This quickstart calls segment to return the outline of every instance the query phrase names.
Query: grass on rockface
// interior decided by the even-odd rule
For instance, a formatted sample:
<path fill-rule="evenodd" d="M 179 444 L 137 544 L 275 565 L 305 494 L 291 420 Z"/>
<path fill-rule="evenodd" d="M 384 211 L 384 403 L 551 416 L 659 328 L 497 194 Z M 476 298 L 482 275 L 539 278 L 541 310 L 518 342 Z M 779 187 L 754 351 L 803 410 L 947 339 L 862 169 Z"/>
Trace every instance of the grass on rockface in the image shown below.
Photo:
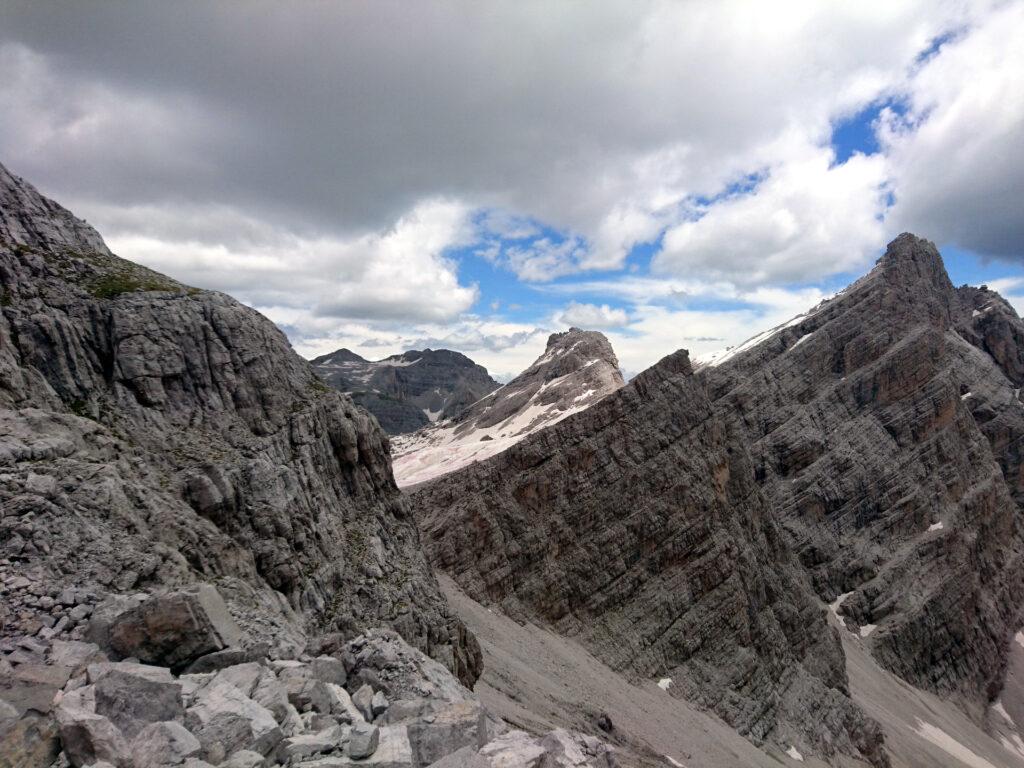
<path fill-rule="evenodd" d="M 182 289 L 180 285 L 172 282 L 151 278 L 145 278 L 141 279 L 133 275 L 125 273 L 116 273 L 103 276 L 91 283 L 89 289 L 93 296 L 103 299 L 111 299 L 123 294 L 139 291 L 163 291 L 176 292 Z"/>

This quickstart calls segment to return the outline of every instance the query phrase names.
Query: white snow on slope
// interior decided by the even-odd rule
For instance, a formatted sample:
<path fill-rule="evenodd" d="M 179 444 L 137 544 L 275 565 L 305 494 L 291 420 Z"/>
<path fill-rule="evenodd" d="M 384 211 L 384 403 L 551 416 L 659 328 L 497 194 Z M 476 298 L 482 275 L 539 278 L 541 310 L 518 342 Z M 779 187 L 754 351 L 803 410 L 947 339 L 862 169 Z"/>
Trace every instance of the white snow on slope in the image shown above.
<path fill-rule="evenodd" d="M 862 638 L 866 638 L 876 629 L 877 625 L 873 624 L 867 624 L 859 627 L 859 633 Z"/>
<path fill-rule="evenodd" d="M 941 530 L 945 527 L 942 521 L 940 521 L 930 525 L 927 530 L 930 532 Z"/>
<path fill-rule="evenodd" d="M 934 744 L 953 757 L 971 768 L 997 768 L 994 764 L 972 751 L 941 729 L 929 723 L 924 722 L 919 718 L 915 718 L 917 723 L 916 732 L 924 739 Z"/>
<path fill-rule="evenodd" d="M 668 755 L 663 755 L 669 763 L 676 768 L 685 768 L 685 766 L 681 763 L 672 757 Z"/>
<path fill-rule="evenodd" d="M 393 467 L 396 483 L 403 488 L 430 480 L 500 453 L 534 432 L 554 424 L 587 407 L 585 403 L 559 411 L 554 405 L 542 405 L 534 403 L 513 416 L 493 426 L 478 429 L 460 436 L 455 435 L 455 426 L 442 426 L 427 433 L 417 433 L 392 437 Z"/>
<path fill-rule="evenodd" d="M 672 678 L 666 677 L 659 680 L 657 684 L 659 688 L 666 691 L 672 686 L 673 682 Z"/>
<path fill-rule="evenodd" d="M 796 761 L 801 762 L 805 761 L 801 753 L 794 746 L 790 746 L 786 753 L 789 757 Z"/>

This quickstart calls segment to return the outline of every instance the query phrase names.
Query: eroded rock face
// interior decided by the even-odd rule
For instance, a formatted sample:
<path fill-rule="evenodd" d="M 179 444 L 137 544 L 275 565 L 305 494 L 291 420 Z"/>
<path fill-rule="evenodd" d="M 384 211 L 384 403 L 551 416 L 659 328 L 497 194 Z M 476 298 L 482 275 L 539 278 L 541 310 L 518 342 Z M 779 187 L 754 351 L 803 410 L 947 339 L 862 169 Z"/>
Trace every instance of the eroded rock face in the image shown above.
<path fill-rule="evenodd" d="M 412 350 L 377 361 L 369 361 L 345 348 L 311 360 L 314 370 L 333 388 L 351 395 L 353 400 L 375 416 L 383 429 L 390 435 L 408 433 L 435 422 L 456 418 L 480 398 L 498 388 L 499 384 L 490 377 L 486 369 L 460 353 L 449 350 Z"/>
<path fill-rule="evenodd" d="M 193 289 L 112 255 L 95 231 L 0 167 L 0 509 L 0 576 L 9 590 L 1 608 L 3 632 L 80 639 L 92 611 L 114 594 L 173 588 L 200 581 L 214 581 L 252 640 L 302 647 L 306 631 L 337 630 L 350 637 L 367 626 L 391 625 L 417 646 L 445 660 L 470 683 L 477 673 L 473 641 L 448 611 L 420 549 L 407 504 L 392 482 L 387 438 L 366 413 L 322 383 L 269 321 L 225 295 Z"/>
<path fill-rule="evenodd" d="M 1019 597 L 1024 581 L 1024 532 L 1019 514 L 1022 502 L 1021 443 L 1024 438 L 1024 407 L 1018 393 L 1023 380 L 1024 326 L 1009 305 L 993 292 L 968 287 L 953 289 L 934 244 L 905 234 L 893 242 L 872 273 L 749 351 L 701 372 L 717 408 L 750 447 L 755 475 L 821 599 L 828 603 L 843 595 L 838 611 L 884 665 L 916 685 L 956 699 L 977 721 L 1001 685 L 1007 642 L 1020 623 Z"/>
<path fill-rule="evenodd" d="M 881 663 L 916 685 L 953 698 L 978 721 L 1001 685 L 1007 646 L 1021 619 L 1018 598 L 1024 576 L 1021 518 L 1024 405 L 1020 397 L 1023 324 L 1006 302 L 988 290 L 952 287 L 934 245 L 906 234 L 893 242 L 872 273 L 805 315 L 692 371 L 684 352 L 672 355 L 596 406 L 518 444 L 500 456 L 440 479 L 415 493 L 429 556 L 471 595 L 518 618 L 543 621 L 566 634 L 579 635 L 604 661 L 650 678 L 673 677 L 673 691 L 713 708 L 750 738 L 800 741 L 827 757 L 833 749 L 884 764 L 879 732 L 848 700 L 840 646 L 825 622 L 823 603 L 829 603 Z"/>
<path fill-rule="evenodd" d="M 517 619 L 539 621 L 579 638 L 611 666 L 646 678 L 673 677 L 673 691 L 710 708 L 758 743 L 786 728 L 795 728 L 825 756 L 841 750 L 884 766 L 879 729 L 847 699 L 843 653 L 755 481 L 751 456 L 728 421 L 717 414 L 701 378 L 694 375 L 687 354 L 680 351 L 583 412 L 531 436 L 500 455 L 429 484 L 413 495 L 423 517 L 423 540 L 436 566 L 445 570 L 474 598 L 493 603 Z M 788 717 L 799 701 L 806 711 L 806 719 Z"/>

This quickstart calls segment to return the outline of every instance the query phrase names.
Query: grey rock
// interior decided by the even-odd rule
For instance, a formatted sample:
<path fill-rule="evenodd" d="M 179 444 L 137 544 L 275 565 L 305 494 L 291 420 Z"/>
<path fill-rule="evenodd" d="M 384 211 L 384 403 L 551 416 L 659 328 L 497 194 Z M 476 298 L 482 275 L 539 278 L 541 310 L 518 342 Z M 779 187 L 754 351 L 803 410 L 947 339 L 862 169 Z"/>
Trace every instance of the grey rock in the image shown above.
<path fill-rule="evenodd" d="M 479 702 L 465 701 L 450 704 L 434 712 L 432 717 L 427 720 L 413 722 L 408 725 L 408 736 L 416 765 L 422 768 L 463 747 L 469 746 L 479 749 L 487 743 L 488 739 L 486 712 Z"/>
<path fill-rule="evenodd" d="M 284 739 L 278 747 L 277 752 L 279 759 L 298 761 L 318 754 L 331 752 L 342 747 L 347 739 L 344 729 L 340 726 L 335 725 L 311 734 L 301 734 Z"/>
<path fill-rule="evenodd" d="M 486 759 L 493 768 L 536 768 L 541 762 L 547 751 L 538 741 L 523 731 L 517 730 L 511 730 L 490 741 L 480 749 L 479 754 Z"/>
<path fill-rule="evenodd" d="M 310 661 L 309 666 L 309 672 L 310 676 L 323 682 L 341 686 L 345 686 L 347 679 L 347 675 L 344 664 L 341 660 L 328 656 L 319 656 Z"/>
<path fill-rule="evenodd" d="M 351 699 L 353 704 L 361 714 L 365 721 L 372 722 L 374 718 L 372 702 L 373 702 L 374 692 L 370 685 L 364 684 L 352 695 Z"/>
<path fill-rule="evenodd" d="M 54 640 L 51 644 L 49 652 L 49 663 L 70 668 L 73 674 L 77 674 L 82 671 L 90 664 L 108 660 L 96 644 L 79 641 Z"/>
<path fill-rule="evenodd" d="M 265 755 L 273 749 L 284 736 L 271 712 L 242 694 L 235 686 L 227 683 L 216 683 L 203 688 L 196 695 L 195 701 L 186 711 L 185 725 L 202 743 L 205 757 L 217 763 L 239 749 L 249 749 Z"/>
<path fill-rule="evenodd" d="M 491 762 L 479 753 L 478 748 L 471 746 L 466 746 L 448 754 L 431 764 L 431 768 L 491 768 Z"/>
<path fill-rule="evenodd" d="M 117 616 L 109 626 L 110 648 L 123 657 L 135 657 L 144 662 L 173 667 L 182 667 L 202 656 L 242 642 L 242 635 L 216 588 L 208 584 L 199 584 L 190 590 L 154 595 L 143 603 Z"/>
<path fill-rule="evenodd" d="M 201 745 L 198 739 L 187 730 L 178 722 L 154 722 L 141 729 L 131 742 L 131 751 L 134 768 L 159 768 L 163 766 L 178 766 L 188 758 L 198 757 L 201 751 Z"/>
<path fill-rule="evenodd" d="M 332 710 L 333 699 L 329 693 L 325 683 L 315 679 L 296 676 L 291 676 L 284 679 L 289 703 L 300 712 L 314 711 L 329 714 Z"/>
<path fill-rule="evenodd" d="M 247 750 L 240 750 L 232 755 L 226 760 L 220 764 L 219 768 L 259 768 L 267 762 L 264 757 L 258 753 Z"/>
<path fill-rule="evenodd" d="M 386 712 L 389 706 L 388 698 L 380 691 L 374 693 L 371 702 L 371 708 L 374 719 L 380 716 Z"/>
<path fill-rule="evenodd" d="M 376 362 L 368 361 L 346 348 L 312 359 L 313 369 L 333 388 L 351 395 L 356 402 L 373 414 L 386 432 L 393 435 L 409 432 L 437 421 L 457 417 L 469 406 L 499 386 L 482 367 L 460 353 L 448 350 L 408 351 Z"/>
<path fill-rule="evenodd" d="M 164 721 L 181 721 L 184 717 L 184 708 L 182 704 L 181 686 L 177 682 L 157 681 L 122 670 L 113 670 L 96 682 L 94 692 L 96 713 L 105 716 L 113 722 L 128 739 L 132 739 L 149 724 Z"/>
<path fill-rule="evenodd" d="M 352 726 L 349 736 L 347 751 L 349 757 L 358 760 L 370 757 L 377 749 L 380 738 L 380 732 L 377 726 L 367 723 L 357 723 Z"/>
<path fill-rule="evenodd" d="M 131 768 L 131 757 L 128 743 L 120 731 L 107 717 L 81 709 L 61 706 L 56 709 L 56 721 L 58 725 L 62 749 L 74 767 L 79 768 L 101 761 L 109 762 L 117 768 Z"/>

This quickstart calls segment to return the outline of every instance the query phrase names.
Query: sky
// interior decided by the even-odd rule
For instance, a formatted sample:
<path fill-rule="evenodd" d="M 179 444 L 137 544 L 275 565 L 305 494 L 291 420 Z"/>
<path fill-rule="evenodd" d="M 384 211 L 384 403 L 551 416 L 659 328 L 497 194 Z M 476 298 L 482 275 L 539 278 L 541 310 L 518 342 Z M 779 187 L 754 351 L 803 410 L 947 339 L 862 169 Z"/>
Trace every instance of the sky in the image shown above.
<path fill-rule="evenodd" d="M 307 358 L 345 346 L 371 359 L 423 347 L 457 349 L 505 381 L 542 353 L 548 335 L 574 325 L 607 333 L 628 376 L 682 347 L 699 359 L 804 311 L 869 269 L 895 234 L 909 230 L 939 245 L 954 283 L 989 284 L 1024 311 L 1024 2 L 917 0 L 822 2 L 497 1 L 427 2 L 50 2 L 7 0 L 0 6 L 0 161 L 97 227 L 114 252 L 196 286 L 225 291 L 273 319 Z"/>

